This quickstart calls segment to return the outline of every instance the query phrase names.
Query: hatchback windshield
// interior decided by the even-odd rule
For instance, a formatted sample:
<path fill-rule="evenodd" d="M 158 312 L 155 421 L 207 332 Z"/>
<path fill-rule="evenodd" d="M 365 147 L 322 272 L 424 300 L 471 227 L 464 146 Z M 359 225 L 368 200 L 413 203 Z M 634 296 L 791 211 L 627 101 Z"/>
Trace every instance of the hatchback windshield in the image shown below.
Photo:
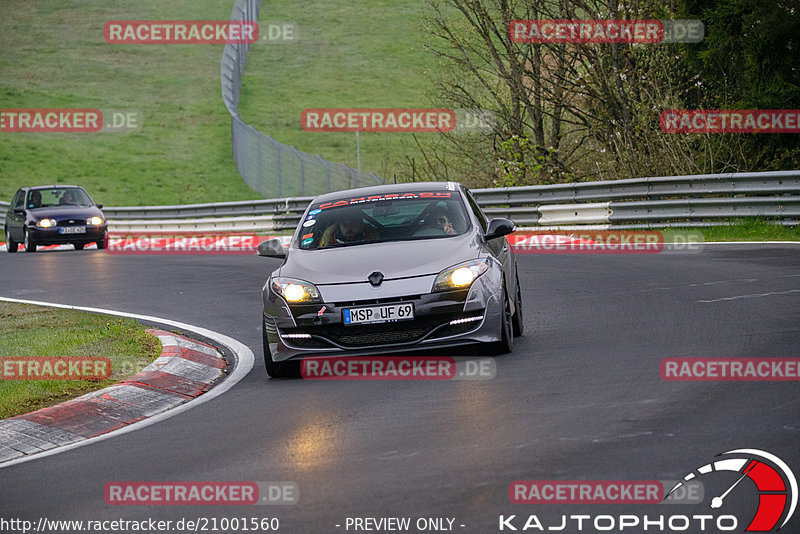
<path fill-rule="evenodd" d="M 312 249 L 401 240 L 447 238 L 465 233 L 470 226 L 459 194 L 449 191 L 426 191 L 395 194 L 387 194 L 365 197 L 349 197 L 331 202 L 314 204 L 303 222 L 299 245 L 301 249 Z"/>
<path fill-rule="evenodd" d="M 63 206 L 91 206 L 92 202 L 88 195 L 81 189 L 72 187 L 74 188 L 60 188 L 38 189 L 30 190 L 27 195 L 26 206 L 30 209 Z"/>

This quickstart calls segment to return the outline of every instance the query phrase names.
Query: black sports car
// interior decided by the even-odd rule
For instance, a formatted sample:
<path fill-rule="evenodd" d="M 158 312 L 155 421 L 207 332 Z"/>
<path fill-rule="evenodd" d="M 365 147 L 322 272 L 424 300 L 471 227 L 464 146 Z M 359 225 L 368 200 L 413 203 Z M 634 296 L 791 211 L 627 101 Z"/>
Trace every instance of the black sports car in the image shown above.
<path fill-rule="evenodd" d="M 458 183 L 445 182 L 386 185 L 325 194 L 315 198 L 305 212 L 287 250 L 277 238 L 260 244 L 259 255 L 286 259 L 263 286 L 263 342 L 266 371 L 272 377 L 297 375 L 301 358 L 312 356 L 375 355 L 483 343 L 494 355 L 512 351 L 514 336 L 523 332 L 521 297 L 514 254 L 505 237 L 516 228 L 509 219 L 487 219 L 468 190 Z"/>
<path fill-rule="evenodd" d="M 107 241 L 107 223 L 101 209 L 103 205 L 96 205 L 82 187 L 69 185 L 51 185 L 25 188 L 19 189 L 13 197 L 6 215 L 5 224 L 5 232 L 8 252 L 12 253 L 17 251 L 19 244 L 23 244 L 27 252 L 35 252 L 38 245 L 63 244 L 72 244 L 77 250 L 94 241 L 99 249 L 105 248 Z"/>

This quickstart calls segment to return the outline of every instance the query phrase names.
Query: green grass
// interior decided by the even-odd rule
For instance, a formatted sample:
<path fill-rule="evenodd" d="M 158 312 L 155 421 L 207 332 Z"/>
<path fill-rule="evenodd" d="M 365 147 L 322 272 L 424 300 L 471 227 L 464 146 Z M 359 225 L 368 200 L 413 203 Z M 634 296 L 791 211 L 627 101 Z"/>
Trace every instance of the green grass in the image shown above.
<path fill-rule="evenodd" d="M 754 220 L 741 220 L 731 221 L 731 225 L 702 228 L 680 228 L 670 229 L 670 231 L 683 231 L 697 233 L 702 233 L 704 242 L 729 241 L 800 241 L 800 225 L 786 226 L 770 224 L 762 220 L 752 219 Z"/>
<path fill-rule="evenodd" d="M 0 356 L 7 357 L 40 356 L 83 356 L 108 357 L 111 361 L 112 376 L 107 380 L 97 381 L 52 380 L 38 381 L 0 380 L 0 419 L 17 415 L 55 404 L 113 384 L 134 374 L 147 365 L 161 353 L 161 344 L 157 338 L 145 332 L 142 325 L 132 320 L 69 310 L 62 310 L 23 304 L 0 302 Z"/>
<path fill-rule="evenodd" d="M 110 45 L 103 40 L 103 24 L 109 20 L 229 20 L 234 2 L 226 0 L 150 0 L 128 1 L 56 0 L 40 3 L 21 0 L 4 0 L 0 25 L 0 108 L 114 108 L 143 112 L 144 121 L 141 131 L 130 133 L 50 134 L 0 132 L 0 198 L 7 201 L 20 186 L 59 183 L 83 185 L 96 202 L 111 206 L 169 204 L 252 199 L 260 197 L 246 186 L 233 164 L 230 141 L 230 118 L 220 96 L 220 61 L 223 45 Z"/>
<path fill-rule="evenodd" d="M 297 41 L 280 44 L 258 44 L 250 47 L 239 111 L 244 120 L 281 142 L 336 162 L 345 162 L 353 168 L 357 166 L 355 133 L 306 132 L 301 129 L 301 111 L 311 108 L 420 108 L 439 107 L 432 102 L 429 93 L 433 88 L 428 77 L 436 59 L 422 48 L 426 38 L 423 26 L 424 4 L 416 0 L 351 0 L 347 2 L 324 0 L 310 4 L 299 2 L 265 2 L 260 15 L 261 27 L 271 21 L 294 22 L 300 27 Z M 391 180 L 404 153 L 420 158 L 411 133 L 360 133 L 362 171 L 376 173 L 387 181 Z M 435 140 L 439 133 L 416 134 L 425 143 Z"/>

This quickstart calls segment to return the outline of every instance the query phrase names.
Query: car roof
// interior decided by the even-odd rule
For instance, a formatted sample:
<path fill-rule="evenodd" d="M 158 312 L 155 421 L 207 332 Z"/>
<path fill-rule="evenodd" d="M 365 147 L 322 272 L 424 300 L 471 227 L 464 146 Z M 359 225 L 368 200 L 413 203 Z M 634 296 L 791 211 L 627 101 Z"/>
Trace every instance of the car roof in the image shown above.
<path fill-rule="evenodd" d="M 324 202 L 339 199 L 351 195 L 373 195 L 397 192 L 422 191 L 436 191 L 450 188 L 455 190 L 464 187 L 457 182 L 408 182 L 410 183 L 386 184 L 332 192 L 323 194 L 316 197 L 312 203 Z"/>
<path fill-rule="evenodd" d="M 40 190 L 56 188 L 71 188 L 84 189 L 80 186 L 72 185 L 43 185 L 41 186 L 34 186 L 22 188 L 22 189 L 27 190 Z"/>

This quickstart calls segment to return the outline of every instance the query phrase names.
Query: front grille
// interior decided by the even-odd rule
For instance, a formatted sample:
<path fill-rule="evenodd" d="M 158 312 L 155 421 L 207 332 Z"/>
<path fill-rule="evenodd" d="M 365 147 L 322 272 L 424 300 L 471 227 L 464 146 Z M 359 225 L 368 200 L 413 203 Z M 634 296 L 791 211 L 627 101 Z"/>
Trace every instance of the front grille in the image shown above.
<path fill-rule="evenodd" d="M 61 227 L 76 226 L 86 226 L 86 219 L 74 218 L 64 219 L 58 221 L 57 226 Z"/>
<path fill-rule="evenodd" d="M 316 337 L 311 339 L 295 338 L 285 340 L 288 344 L 301 348 L 323 348 L 332 346 L 323 340 L 329 340 L 337 345 L 349 348 L 356 348 L 368 346 L 387 345 L 416 342 L 424 338 L 436 328 L 433 337 L 444 337 L 470 331 L 479 325 L 480 321 L 449 326 L 449 322 L 455 319 L 474 316 L 473 312 L 468 314 L 463 313 L 442 315 L 423 316 L 413 320 L 369 325 L 359 325 L 347 326 L 340 324 L 282 329 L 281 333 L 309 333 Z"/>

